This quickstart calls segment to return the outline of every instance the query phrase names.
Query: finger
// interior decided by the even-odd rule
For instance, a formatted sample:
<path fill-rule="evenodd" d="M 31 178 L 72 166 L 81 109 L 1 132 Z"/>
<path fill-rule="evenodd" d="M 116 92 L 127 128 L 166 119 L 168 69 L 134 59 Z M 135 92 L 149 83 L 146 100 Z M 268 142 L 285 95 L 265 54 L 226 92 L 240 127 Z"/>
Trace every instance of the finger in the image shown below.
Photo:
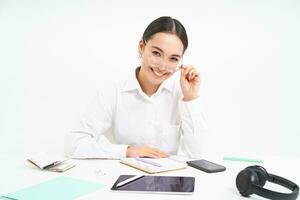
<path fill-rule="evenodd" d="M 198 76 L 199 73 L 198 72 L 196 69 L 192 69 L 192 71 L 191 69 L 188 76 L 189 80 L 190 80 L 194 79 L 197 75 Z"/>
<path fill-rule="evenodd" d="M 188 71 L 186 75 L 186 78 L 189 82 L 191 79 L 191 77 L 193 72 L 192 71 Z"/>
<path fill-rule="evenodd" d="M 164 153 L 166 152 L 163 152 L 156 148 L 152 148 L 148 150 L 152 151 L 150 152 L 153 154 L 159 157 L 167 157 L 168 154 Z"/>
<path fill-rule="evenodd" d="M 194 67 L 192 66 L 182 65 L 182 68 L 185 69 L 189 70 L 190 69 Z"/>
<path fill-rule="evenodd" d="M 186 76 L 190 69 L 192 69 L 192 66 L 182 66 L 183 75 Z"/>
<path fill-rule="evenodd" d="M 199 76 L 196 76 L 193 80 L 196 82 L 200 82 L 200 80 L 201 80 Z"/>
<path fill-rule="evenodd" d="M 155 148 L 151 147 L 151 149 L 158 153 L 162 154 L 166 154 L 166 153 L 157 148 Z"/>
<path fill-rule="evenodd" d="M 183 80 L 187 80 L 188 79 L 187 75 L 189 71 L 187 70 L 189 69 L 182 69 L 181 73 L 181 77 L 179 77 Z"/>
<path fill-rule="evenodd" d="M 201 80 L 201 75 L 199 71 L 197 69 L 197 71 L 194 78 L 193 78 L 196 82 L 200 82 Z"/>
<path fill-rule="evenodd" d="M 143 152 L 143 156 L 149 157 L 152 158 L 158 158 L 159 157 L 155 151 L 154 151 L 150 149 L 152 148 L 149 147 L 145 148 Z"/>
<path fill-rule="evenodd" d="M 189 73 L 191 69 L 191 67 L 187 67 L 185 70 L 185 75 L 186 77 Z"/>
<path fill-rule="evenodd" d="M 163 154 L 163 153 L 152 150 L 151 149 L 148 153 L 154 157 L 159 158 L 167 156 Z"/>
<path fill-rule="evenodd" d="M 181 71 L 180 81 L 186 81 L 187 80 L 186 77 L 186 71 L 187 70 L 183 69 Z"/>
<path fill-rule="evenodd" d="M 197 68 L 194 67 L 190 69 L 188 73 L 188 80 L 191 80 L 197 76 L 199 76 L 199 70 L 198 72 Z"/>
<path fill-rule="evenodd" d="M 184 75 L 184 73 L 185 69 L 183 67 L 179 70 L 181 70 L 181 79 Z"/>
<path fill-rule="evenodd" d="M 192 79 L 193 73 L 194 72 L 189 72 L 188 75 L 188 80 L 190 81 Z"/>
<path fill-rule="evenodd" d="M 150 158 L 155 157 L 155 156 L 150 153 L 149 154 L 148 148 L 150 147 L 144 146 L 140 146 L 139 148 L 138 146 L 137 155 L 139 157 L 152 157 Z"/>
<path fill-rule="evenodd" d="M 156 157 L 154 158 L 163 158 L 168 156 L 165 154 L 160 154 L 156 152 L 155 153 L 154 151 L 152 155 Z"/>
<path fill-rule="evenodd" d="M 197 74 L 193 74 L 191 78 L 191 80 L 197 80 L 195 79 L 199 76 Z"/>
<path fill-rule="evenodd" d="M 163 152 L 151 151 L 150 154 L 154 156 L 152 157 L 159 158 L 166 157 L 168 156 L 164 153 Z"/>
<path fill-rule="evenodd" d="M 192 73 L 198 73 L 198 72 L 196 68 L 191 66 L 191 67 L 186 70 L 188 70 L 187 75 L 188 73 L 188 78 L 190 79 L 192 75 Z"/>
<path fill-rule="evenodd" d="M 189 69 L 188 73 L 197 73 L 198 72 L 196 68 L 193 68 Z"/>
<path fill-rule="evenodd" d="M 168 154 L 164 152 L 160 151 L 158 152 L 157 152 L 160 157 L 168 157 Z"/>
<path fill-rule="evenodd" d="M 196 76 L 199 76 L 199 72 L 198 72 L 197 68 L 196 68 L 192 66 L 182 66 L 181 71 L 181 77 L 180 77 L 183 82 L 185 80 L 189 81 L 193 80 Z"/>
<path fill-rule="evenodd" d="M 167 153 L 160 151 L 155 151 L 155 154 L 160 157 L 166 157 L 169 155 Z"/>
<path fill-rule="evenodd" d="M 154 154 L 153 154 L 150 152 L 144 152 L 142 156 L 142 157 L 151 158 L 159 158 Z"/>

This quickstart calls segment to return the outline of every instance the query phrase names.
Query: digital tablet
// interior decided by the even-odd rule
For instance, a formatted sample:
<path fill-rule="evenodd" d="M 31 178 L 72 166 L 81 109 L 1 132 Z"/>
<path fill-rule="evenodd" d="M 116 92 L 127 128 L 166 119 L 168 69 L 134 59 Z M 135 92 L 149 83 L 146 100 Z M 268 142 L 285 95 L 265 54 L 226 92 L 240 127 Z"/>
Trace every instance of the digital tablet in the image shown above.
<path fill-rule="evenodd" d="M 117 187 L 117 185 L 121 182 L 131 178 L 135 176 L 133 175 L 120 175 L 116 182 L 114 184 L 111 189 L 111 191 L 133 192 L 150 193 L 156 193 L 179 194 L 193 194 L 194 191 L 195 179 L 194 177 L 172 176 L 148 176 L 146 175 L 139 178 L 124 185 Z"/>

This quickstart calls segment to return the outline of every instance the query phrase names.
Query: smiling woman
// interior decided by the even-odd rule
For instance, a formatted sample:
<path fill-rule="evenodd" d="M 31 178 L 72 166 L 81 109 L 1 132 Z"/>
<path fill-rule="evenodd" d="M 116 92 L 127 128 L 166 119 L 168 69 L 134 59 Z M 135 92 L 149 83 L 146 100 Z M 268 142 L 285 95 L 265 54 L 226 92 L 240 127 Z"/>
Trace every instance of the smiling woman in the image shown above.
<path fill-rule="evenodd" d="M 183 55 L 188 46 L 188 38 L 184 26 L 177 20 L 170 17 L 160 17 L 149 24 L 138 44 L 138 49 L 141 61 L 141 65 L 137 67 L 131 77 L 99 92 L 80 121 L 66 137 L 65 148 L 67 155 L 74 158 L 111 158 L 134 157 L 149 157 L 156 158 L 165 157 L 177 153 L 181 138 L 184 152 L 190 157 L 200 157 L 203 152 L 202 145 L 204 136 L 208 134 L 206 119 L 201 107 L 201 102 L 199 97 L 200 75 L 195 67 L 183 64 Z M 111 143 L 104 135 L 110 128 L 116 143 Z M 180 70 L 180 80 L 176 80 L 173 74 Z"/>
<path fill-rule="evenodd" d="M 157 91 L 158 87 L 162 82 L 170 77 L 177 69 L 178 64 L 180 64 L 180 59 L 182 58 L 183 50 L 183 46 L 181 41 L 175 34 L 169 33 L 164 33 L 160 32 L 155 34 L 149 41 L 150 42 L 145 43 L 144 40 L 140 40 L 139 49 L 141 55 L 141 67 L 138 73 L 137 77 L 140 84 L 145 93 L 150 96 Z"/>

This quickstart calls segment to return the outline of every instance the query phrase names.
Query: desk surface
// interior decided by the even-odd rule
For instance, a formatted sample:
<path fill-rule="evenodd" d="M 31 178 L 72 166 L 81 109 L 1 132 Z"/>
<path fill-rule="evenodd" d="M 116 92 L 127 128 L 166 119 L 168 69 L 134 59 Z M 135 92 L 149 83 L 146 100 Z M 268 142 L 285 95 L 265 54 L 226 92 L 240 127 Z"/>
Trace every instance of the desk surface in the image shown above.
<path fill-rule="evenodd" d="M 7 156 L 1 155 L 0 186 L 0 194 L 10 192 L 48 180 L 62 175 L 87 180 L 95 181 L 105 185 L 105 188 L 81 197 L 80 199 L 104 199 L 129 199 L 131 200 L 136 199 L 150 200 L 157 199 L 171 200 L 178 199 L 207 199 L 212 200 L 217 199 L 248 199 L 240 196 L 235 185 L 235 178 L 239 171 L 252 164 L 251 163 L 232 161 L 225 161 L 221 159 L 211 158 L 206 159 L 226 166 L 227 170 L 221 173 L 209 174 L 190 167 L 182 170 L 160 173 L 156 175 L 185 176 L 194 176 L 196 179 L 194 195 L 176 195 L 154 194 L 120 193 L 110 191 L 111 187 L 120 174 L 143 174 L 143 172 L 122 164 L 117 160 L 104 160 L 100 159 L 80 160 L 74 160 L 78 165 L 74 168 L 62 173 L 43 171 L 38 169 L 26 162 L 24 156 Z M 278 158 L 274 157 L 264 159 L 263 165 L 270 173 L 285 177 L 299 184 L 300 180 L 300 158 Z M 289 192 L 288 190 L 275 184 L 267 183 L 265 187 L 269 189 L 275 189 L 282 192 Z M 257 200 L 264 199 L 253 194 L 250 199 Z"/>

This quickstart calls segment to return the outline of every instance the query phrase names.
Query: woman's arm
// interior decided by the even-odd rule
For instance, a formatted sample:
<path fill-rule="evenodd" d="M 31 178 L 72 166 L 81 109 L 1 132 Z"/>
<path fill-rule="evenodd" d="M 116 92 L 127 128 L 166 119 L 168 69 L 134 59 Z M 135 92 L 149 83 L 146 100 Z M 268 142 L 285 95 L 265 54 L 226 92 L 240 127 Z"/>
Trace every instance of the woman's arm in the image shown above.
<path fill-rule="evenodd" d="M 201 79 L 199 71 L 195 67 L 191 66 L 183 66 L 181 70 L 180 84 L 183 97 L 179 102 L 179 114 L 181 121 L 181 128 L 183 136 L 183 150 L 191 157 L 202 157 L 205 151 L 205 146 L 207 145 L 205 140 L 208 136 L 208 128 L 205 115 L 203 109 L 200 97 L 199 96 L 199 91 Z"/>
<path fill-rule="evenodd" d="M 117 97 L 117 87 L 113 88 L 109 87 L 104 91 L 98 93 L 89 106 L 86 111 L 82 118 L 77 122 L 71 131 L 66 135 L 65 142 L 65 152 L 68 157 L 77 158 L 117 158 L 126 157 L 127 145 L 111 144 L 104 134 L 106 132 L 112 127 L 113 117 L 115 112 L 115 108 Z"/>
<path fill-rule="evenodd" d="M 189 156 L 195 158 L 199 158 L 204 156 L 207 150 L 204 146 L 208 146 L 206 138 L 208 138 L 209 134 L 209 128 L 208 130 L 207 120 L 200 97 L 199 97 L 191 101 L 179 101 L 179 113 L 181 121 L 181 129 L 183 137 L 183 151 Z"/>

